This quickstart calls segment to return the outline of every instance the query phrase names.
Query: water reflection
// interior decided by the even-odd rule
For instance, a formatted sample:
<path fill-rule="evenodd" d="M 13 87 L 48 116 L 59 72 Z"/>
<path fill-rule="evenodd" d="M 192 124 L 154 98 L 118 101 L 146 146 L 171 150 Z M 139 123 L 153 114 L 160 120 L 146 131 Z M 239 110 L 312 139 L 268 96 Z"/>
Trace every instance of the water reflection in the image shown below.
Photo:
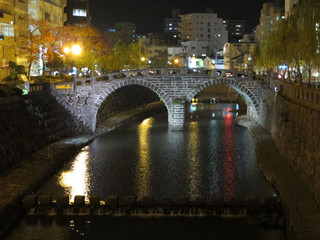
<path fill-rule="evenodd" d="M 200 196 L 201 184 L 200 160 L 199 152 L 200 148 L 199 129 L 199 122 L 195 121 L 189 123 L 189 142 L 188 146 L 189 178 L 189 195 L 191 200 L 193 200 L 198 196 Z"/>
<path fill-rule="evenodd" d="M 88 152 L 88 147 L 84 147 L 81 151 L 76 157 L 72 165 L 70 170 L 62 172 L 60 176 L 59 177 L 59 182 L 61 186 L 65 189 L 65 193 L 70 196 L 69 197 L 72 202 L 74 198 L 74 196 L 79 195 L 85 195 L 87 201 L 89 191 L 90 183 L 90 179 L 88 169 L 88 161 L 90 157 L 89 150 Z"/>
<path fill-rule="evenodd" d="M 153 126 L 154 120 L 153 118 L 146 118 L 138 127 L 138 138 L 139 144 L 138 151 L 139 155 L 137 168 L 136 172 L 137 180 L 137 197 L 140 198 L 147 195 L 151 195 L 150 180 L 150 174 L 151 176 L 150 169 L 150 130 Z"/>
<path fill-rule="evenodd" d="M 210 124 L 209 133 L 209 145 L 210 147 L 208 148 L 210 161 L 209 164 L 209 170 L 208 175 L 210 184 L 209 187 L 209 195 L 213 196 L 217 194 L 218 193 L 220 189 L 219 185 L 220 177 L 219 170 L 218 172 L 219 165 L 217 161 L 217 157 L 219 149 L 219 143 L 218 145 L 219 138 L 217 128 L 218 128 L 216 120 L 211 120 Z"/>
<path fill-rule="evenodd" d="M 234 171 L 235 171 L 233 155 L 234 157 L 234 141 L 233 136 L 234 138 L 234 133 L 233 118 L 232 113 L 229 112 L 229 108 L 226 111 L 225 123 L 224 140 L 224 146 L 225 150 L 224 157 L 224 170 L 225 168 L 224 177 L 224 198 L 229 199 L 233 197 L 235 197 L 235 175 Z"/>

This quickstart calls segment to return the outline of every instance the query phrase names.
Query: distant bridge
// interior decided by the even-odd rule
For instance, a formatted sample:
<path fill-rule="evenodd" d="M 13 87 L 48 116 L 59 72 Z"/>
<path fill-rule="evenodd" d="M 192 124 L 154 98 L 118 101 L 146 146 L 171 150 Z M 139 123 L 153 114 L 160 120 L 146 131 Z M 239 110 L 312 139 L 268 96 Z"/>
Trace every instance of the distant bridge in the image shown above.
<path fill-rule="evenodd" d="M 185 103 L 190 101 L 202 90 L 210 86 L 217 84 L 222 84 L 230 86 L 242 96 L 247 105 L 247 113 L 250 119 L 257 120 L 260 113 L 260 105 L 261 98 L 260 87 L 263 81 L 262 79 L 257 79 L 252 75 L 246 75 L 233 70 L 214 70 L 178 68 L 168 68 L 164 69 L 144 69 L 133 71 L 123 72 L 85 78 L 75 78 L 73 82 L 61 82 L 52 84 L 52 93 L 61 104 L 70 112 L 94 132 L 96 127 L 96 116 L 101 105 L 108 96 L 116 90 L 129 85 L 139 85 L 147 88 L 154 92 L 163 100 L 168 112 L 168 116 L 169 128 L 173 130 L 179 130 L 183 129 L 185 114 Z"/>

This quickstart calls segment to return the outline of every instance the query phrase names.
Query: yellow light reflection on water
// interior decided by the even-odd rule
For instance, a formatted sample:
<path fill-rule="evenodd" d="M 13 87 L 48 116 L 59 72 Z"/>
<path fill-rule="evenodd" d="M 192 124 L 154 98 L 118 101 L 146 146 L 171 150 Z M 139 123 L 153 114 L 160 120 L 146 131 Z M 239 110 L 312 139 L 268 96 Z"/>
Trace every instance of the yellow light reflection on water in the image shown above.
<path fill-rule="evenodd" d="M 190 122 L 189 131 L 188 157 L 189 157 L 190 162 L 189 163 L 189 193 L 191 200 L 193 200 L 198 196 L 200 196 L 201 180 L 200 164 L 199 153 L 200 146 L 199 131 L 199 123 L 197 122 Z"/>
<path fill-rule="evenodd" d="M 65 192 L 69 195 L 70 201 L 73 201 L 75 195 L 83 195 L 87 198 L 85 199 L 88 200 L 89 185 L 90 180 L 89 178 L 88 165 L 89 153 L 85 147 L 76 157 L 71 167 L 71 170 L 69 171 L 62 172 L 59 178 L 59 182 L 61 186 L 65 188 Z"/>
<path fill-rule="evenodd" d="M 137 197 L 140 198 L 147 195 L 151 195 L 150 182 L 150 129 L 151 129 L 154 122 L 154 118 L 146 118 L 138 127 L 139 150 L 139 160 L 136 174 L 137 178 Z"/>

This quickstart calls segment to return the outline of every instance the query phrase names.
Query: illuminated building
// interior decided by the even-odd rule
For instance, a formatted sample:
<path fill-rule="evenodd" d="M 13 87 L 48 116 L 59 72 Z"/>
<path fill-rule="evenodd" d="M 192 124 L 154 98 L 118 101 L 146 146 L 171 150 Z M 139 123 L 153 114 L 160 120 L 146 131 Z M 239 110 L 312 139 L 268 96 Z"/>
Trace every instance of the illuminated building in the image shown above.
<path fill-rule="evenodd" d="M 74 25 L 80 27 L 91 24 L 91 17 L 89 11 L 89 0 L 67 0 L 67 5 L 64 10 L 67 15 L 67 18 L 66 25 Z"/>
<path fill-rule="evenodd" d="M 225 19 L 227 20 L 223 20 L 223 22 L 225 25 L 228 32 L 228 42 L 237 42 L 241 39 L 243 38 L 245 31 L 245 20 L 235 19 Z"/>
<path fill-rule="evenodd" d="M 261 9 L 260 20 L 259 24 L 256 29 L 256 39 L 257 41 L 261 41 L 269 32 L 276 24 L 278 22 L 285 18 L 284 12 L 284 8 L 278 2 L 276 3 L 265 3 L 263 4 L 263 8 Z"/>
<path fill-rule="evenodd" d="M 114 27 L 111 27 L 107 29 L 108 30 L 104 32 L 104 34 L 108 39 L 110 44 L 114 47 L 116 43 L 120 41 L 126 43 L 124 44 L 129 44 L 135 42 L 137 42 L 137 38 L 138 38 L 136 31 L 136 27 L 134 23 L 132 22 L 117 22 L 119 23 L 115 23 Z"/>
<path fill-rule="evenodd" d="M 196 46 L 201 46 L 201 49 L 205 52 L 206 56 L 208 55 L 212 55 L 219 51 L 228 40 L 228 33 L 222 19 L 218 17 L 216 13 L 191 13 L 187 14 L 178 15 L 181 17 L 181 21 L 179 25 L 179 37 L 182 42 L 191 42 L 185 45 L 191 46 L 190 49 L 185 47 L 186 51 L 191 50 L 196 50 Z M 202 51 L 200 53 L 202 57 L 203 55 Z"/>
<path fill-rule="evenodd" d="M 178 9 L 174 9 L 172 12 L 172 17 L 170 18 L 165 18 L 164 23 L 164 32 L 168 34 L 174 42 L 175 46 L 178 42 L 179 30 L 179 24 L 181 20 L 179 16 L 180 10 Z"/>

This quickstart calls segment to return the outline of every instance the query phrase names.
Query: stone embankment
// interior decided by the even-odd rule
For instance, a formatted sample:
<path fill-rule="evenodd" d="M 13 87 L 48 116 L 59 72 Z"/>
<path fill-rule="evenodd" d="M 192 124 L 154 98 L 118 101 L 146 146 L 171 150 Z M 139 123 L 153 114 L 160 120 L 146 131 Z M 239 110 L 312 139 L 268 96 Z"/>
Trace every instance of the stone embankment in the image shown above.
<path fill-rule="evenodd" d="M 68 138 L 54 143 L 44 147 L 32 155 L 32 156 L 21 163 L 15 168 L 11 170 L 4 175 L 0 177 L 0 184 L 1 188 L 0 195 L 0 239 L 23 214 L 23 210 L 21 202 L 24 196 L 33 193 L 60 168 L 63 164 L 67 162 L 85 146 L 91 142 L 97 135 L 83 135 L 83 136 Z M 163 103 L 155 103 L 136 108 L 116 115 L 105 121 L 105 127 L 97 134 L 101 134 L 111 130 L 120 125 L 138 118 L 144 117 L 154 113 L 158 113 L 162 109 L 163 111 Z"/>
<path fill-rule="evenodd" d="M 51 95 L 46 92 L 43 92 L 19 97 L 4 98 L 0 98 L 0 128 L 1 132 L 0 137 L 0 175 L 15 167 L 33 153 L 47 145 L 65 138 L 85 133 L 84 128 L 64 109 L 59 105 Z"/>
<path fill-rule="evenodd" d="M 278 189 L 282 203 L 283 209 L 287 223 L 287 231 L 288 239 L 301 240 L 320 240 L 320 210 L 316 202 L 308 188 L 301 180 L 296 170 L 290 165 L 289 161 L 282 157 L 271 135 L 259 125 L 240 118 L 238 121 L 239 124 L 248 128 L 256 143 L 256 150 L 259 168 L 269 181 Z"/>

